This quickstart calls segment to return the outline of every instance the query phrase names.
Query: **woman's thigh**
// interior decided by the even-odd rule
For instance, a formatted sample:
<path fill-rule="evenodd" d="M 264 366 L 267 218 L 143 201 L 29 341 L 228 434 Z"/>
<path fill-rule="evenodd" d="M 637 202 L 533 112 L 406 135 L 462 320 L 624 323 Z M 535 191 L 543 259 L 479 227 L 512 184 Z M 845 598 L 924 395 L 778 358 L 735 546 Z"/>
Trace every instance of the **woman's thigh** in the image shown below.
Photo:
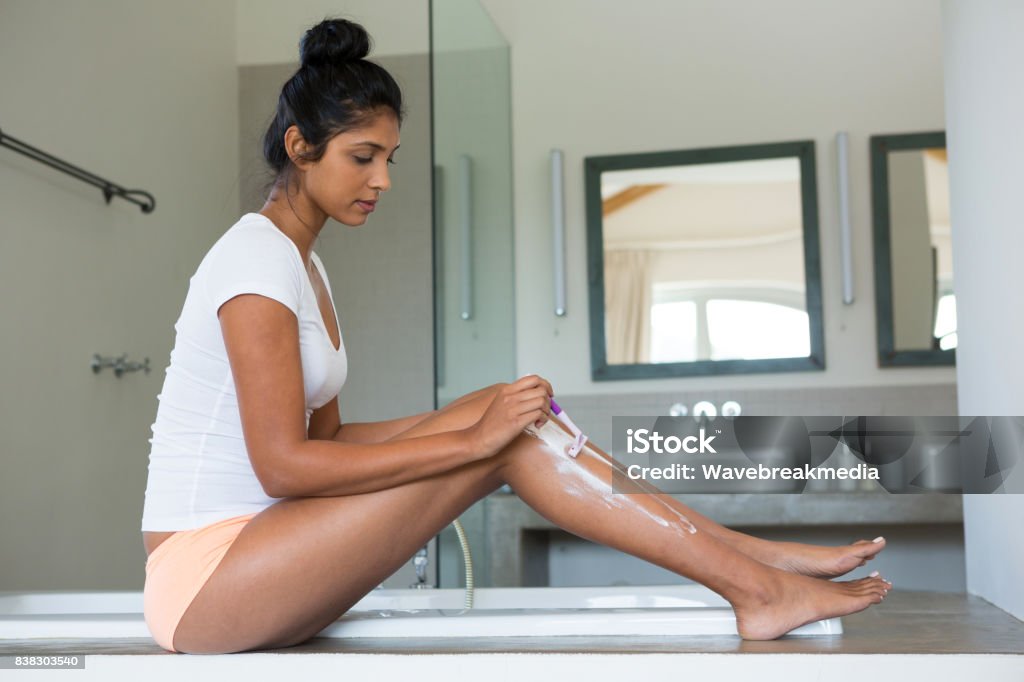
<path fill-rule="evenodd" d="M 454 470 L 380 491 L 338 497 L 297 497 L 283 499 L 259 513 L 245 526 L 183 616 L 174 634 L 174 649 L 189 653 L 217 653 L 293 645 L 314 636 L 405 563 L 414 553 L 469 506 L 502 485 L 500 455 L 458 467 Z M 465 427 L 478 420 L 493 396 L 485 394 L 428 418 L 394 439 L 406 438 Z"/>

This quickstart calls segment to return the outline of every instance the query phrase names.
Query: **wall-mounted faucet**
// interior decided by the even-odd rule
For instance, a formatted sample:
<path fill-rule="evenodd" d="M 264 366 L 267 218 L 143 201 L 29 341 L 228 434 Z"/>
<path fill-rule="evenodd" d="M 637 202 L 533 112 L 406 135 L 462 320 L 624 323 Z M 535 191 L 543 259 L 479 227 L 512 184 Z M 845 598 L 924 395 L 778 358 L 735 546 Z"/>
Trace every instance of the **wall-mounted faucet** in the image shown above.
<path fill-rule="evenodd" d="M 709 401 L 703 400 L 696 403 L 693 407 L 692 414 L 695 419 L 705 418 L 712 420 L 717 416 L 719 412 L 715 405 Z M 731 400 L 727 400 L 721 406 L 721 416 L 729 418 L 739 416 L 742 410 L 740 405 L 737 401 Z M 687 416 L 690 412 L 686 405 L 680 402 L 676 402 L 669 409 L 669 415 L 675 417 Z"/>
<path fill-rule="evenodd" d="M 428 556 L 428 545 L 425 545 L 417 551 L 412 561 L 415 570 L 417 582 L 410 585 L 411 589 L 427 589 L 435 586 L 427 582 Z"/>
<path fill-rule="evenodd" d="M 728 418 L 740 416 L 742 410 L 740 404 L 736 401 L 730 400 L 723 403 L 721 407 L 721 415 Z"/>

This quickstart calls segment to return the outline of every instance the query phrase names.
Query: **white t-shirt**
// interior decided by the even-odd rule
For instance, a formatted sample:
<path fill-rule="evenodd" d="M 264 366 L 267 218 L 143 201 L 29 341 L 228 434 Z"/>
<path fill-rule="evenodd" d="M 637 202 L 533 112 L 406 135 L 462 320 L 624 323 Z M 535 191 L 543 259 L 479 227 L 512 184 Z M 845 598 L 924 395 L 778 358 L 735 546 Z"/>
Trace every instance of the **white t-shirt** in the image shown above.
<path fill-rule="evenodd" d="M 347 358 L 339 327 L 340 348 L 335 349 L 325 326 L 317 299 L 297 246 L 264 215 L 248 212 L 210 248 L 192 278 L 180 317 L 175 325 L 176 336 L 152 429 L 147 485 L 141 527 L 143 531 L 173 531 L 197 528 L 226 518 L 260 511 L 278 500 L 265 495 L 250 462 L 243 435 L 235 387 L 217 312 L 221 304 L 242 293 L 256 293 L 279 301 L 295 313 L 297 319 L 305 397 L 307 430 L 312 412 L 337 396 L 347 376 Z M 315 251 L 310 255 L 330 295 L 330 282 Z"/>

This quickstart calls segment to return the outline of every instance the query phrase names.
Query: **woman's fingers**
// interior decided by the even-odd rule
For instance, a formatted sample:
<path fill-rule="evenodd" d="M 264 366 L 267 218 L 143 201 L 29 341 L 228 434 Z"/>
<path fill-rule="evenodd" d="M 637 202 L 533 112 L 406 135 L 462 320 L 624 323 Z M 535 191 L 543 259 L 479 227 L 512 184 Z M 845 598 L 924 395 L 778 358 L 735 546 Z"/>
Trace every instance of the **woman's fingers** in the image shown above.
<path fill-rule="evenodd" d="M 546 415 L 550 415 L 551 411 L 550 402 L 544 389 L 532 389 L 522 393 L 516 406 L 519 414 L 525 414 L 529 412 L 539 411 Z"/>
<path fill-rule="evenodd" d="M 552 385 L 545 379 L 535 374 L 526 375 L 519 379 L 515 384 L 518 385 L 521 381 L 523 387 L 537 386 L 538 385 L 543 386 L 548 396 L 553 397 L 554 394 Z"/>
<path fill-rule="evenodd" d="M 507 419 L 512 422 L 521 423 L 525 426 L 532 421 L 536 424 L 538 420 L 550 419 L 551 413 L 550 400 L 543 386 L 521 390 L 508 396 L 505 404 Z"/>
<path fill-rule="evenodd" d="M 505 403 L 509 420 L 517 423 L 528 424 L 532 421 L 535 426 L 542 427 L 545 421 L 553 416 L 551 405 L 553 390 L 550 383 L 537 375 L 526 375 L 507 387 Z"/>

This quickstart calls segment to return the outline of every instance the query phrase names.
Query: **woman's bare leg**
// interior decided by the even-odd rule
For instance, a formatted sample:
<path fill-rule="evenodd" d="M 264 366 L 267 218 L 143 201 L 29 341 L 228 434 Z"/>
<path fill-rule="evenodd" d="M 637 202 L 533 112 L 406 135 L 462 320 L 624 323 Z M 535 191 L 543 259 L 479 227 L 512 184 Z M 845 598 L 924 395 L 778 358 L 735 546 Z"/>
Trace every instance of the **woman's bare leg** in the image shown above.
<path fill-rule="evenodd" d="M 886 545 L 884 538 L 879 538 L 877 542 L 862 539 L 852 544 L 838 547 L 812 545 L 802 543 L 769 541 L 729 529 L 702 515 L 673 497 L 660 491 L 655 485 L 643 480 L 636 480 L 637 487 L 683 515 L 698 529 L 711 534 L 721 541 L 767 565 L 808 576 L 830 578 L 840 576 L 872 560 Z M 588 442 L 588 447 L 625 478 L 625 469 L 620 463 L 596 445 Z M 569 429 L 556 420 L 552 423 L 568 435 Z"/>
<path fill-rule="evenodd" d="M 706 585 L 727 599 L 735 608 L 739 633 L 747 639 L 773 639 L 807 622 L 856 612 L 882 600 L 892 584 L 881 578 L 871 577 L 845 582 L 834 582 L 796 574 L 761 563 L 711 533 L 700 530 L 714 522 L 695 522 L 696 515 L 691 509 L 667 496 L 652 495 L 625 476 L 616 482 L 616 491 L 612 488 L 613 471 L 621 465 L 588 443 L 575 459 L 565 455 L 558 444 L 549 444 L 539 437 L 517 438 L 508 448 L 521 449 L 522 454 L 508 459 L 502 476 L 528 505 L 560 527 L 586 539 L 618 549 Z"/>
<path fill-rule="evenodd" d="M 193 653 L 217 653 L 296 644 L 317 634 L 404 563 L 418 549 L 476 501 L 506 482 L 533 508 L 569 532 L 621 550 L 705 584 L 729 600 L 735 608 L 740 635 L 754 639 L 771 639 L 809 621 L 859 611 L 882 599 L 889 585 L 877 577 L 837 584 L 768 567 L 705 532 L 693 532 L 652 495 L 611 495 L 611 465 L 589 450 L 572 460 L 531 435 L 521 434 L 496 455 L 441 474 L 380 491 L 349 496 L 285 498 L 258 514 L 243 530 L 184 615 L 174 637 L 176 649 Z M 465 428 L 477 422 L 492 398 L 485 394 L 424 420 L 398 438 Z"/>
<path fill-rule="evenodd" d="M 802 543 L 770 541 L 727 528 L 702 515 L 673 497 L 660 491 L 656 486 L 646 481 L 637 481 L 638 485 L 646 492 L 682 514 L 701 531 L 710 533 L 723 542 L 767 565 L 807 576 L 829 578 L 838 577 L 872 560 L 886 545 L 884 538 L 879 538 L 877 542 L 862 539 L 852 544 L 841 546 L 821 546 Z M 466 401 L 485 395 L 492 396 L 502 384 L 496 384 L 458 398 L 439 410 L 443 412 Z M 619 471 L 623 471 L 621 464 L 600 448 L 591 443 L 591 449 Z M 555 425 L 568 435 L 569 431 L 560 421 L 554 421 Z"/>

